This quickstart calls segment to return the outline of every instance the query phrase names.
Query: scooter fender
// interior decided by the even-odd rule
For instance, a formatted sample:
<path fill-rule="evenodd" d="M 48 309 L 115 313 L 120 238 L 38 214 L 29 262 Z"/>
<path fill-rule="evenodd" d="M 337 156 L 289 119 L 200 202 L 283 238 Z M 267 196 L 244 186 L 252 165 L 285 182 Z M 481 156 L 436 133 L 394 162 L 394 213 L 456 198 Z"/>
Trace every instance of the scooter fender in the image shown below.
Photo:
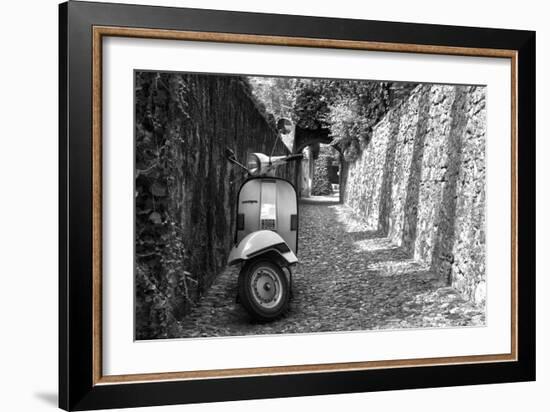
<path fill-rule="evenodd" d="M 281 236 L 275 232 L 270 230 L 261 230 L 249 234 L 242 239 L 237 246 L 231 250 L 228 261 L 229 266 L 244 262 L 264 254 L 276 252 L 289 266 L 298 262 L 296 255 L 290 249 Z"/>

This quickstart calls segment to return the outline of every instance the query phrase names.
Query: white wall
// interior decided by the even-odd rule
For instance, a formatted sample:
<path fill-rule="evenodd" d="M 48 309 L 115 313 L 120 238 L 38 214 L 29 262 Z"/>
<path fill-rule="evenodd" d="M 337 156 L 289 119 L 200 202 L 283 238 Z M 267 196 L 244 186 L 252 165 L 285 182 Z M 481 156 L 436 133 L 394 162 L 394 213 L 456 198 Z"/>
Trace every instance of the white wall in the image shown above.
<path fill-rule="evenodd" d="M 31 0 L 22 2 L 2 2 L 0 17 L 1 50 L 0 79 L 0 217 L 0 293 L 1 323 L 0 378 L 2 391 L 0 409 L 8 411 L 41 411 L 55 409 L 57 385 L 57 0 Z M 548 127 L 544 120 L 550 106 L 543 96 L 549 92 L 548 86 L 550 34 L 544 2 L 534 0 L 489 2 L 466 0 L 458 2 L 393 0 L 372 2 L 359 2 L 355 0 L 308 1 L 282 0 L 261 2 L 252 0 L 213 0 L 159 1 L 149 0 L 144 3 L 152 4 L 237 10 L 477 26 L 500 27 L 537 30 L 538 177 L 537 255 L 538 357 L 538 382 L 530 383 L 299 398 L 166 407 L 146 410 L 211 411 L 233 411 L 326 410 L 357 411 L 362 410 L 453 411 L 496 410 L 501 411 L 544 410 L 548 407 L 547 390 L 550 386 L 549 337 L 550 324 L 548 317 L 550 305 L 545 297 L 549 289 L 548 271 L 541 258 L 550 246 L 546 232 L 550 229 L 547 211 L 550 206 L 545 178 L 550 174 Z"/>

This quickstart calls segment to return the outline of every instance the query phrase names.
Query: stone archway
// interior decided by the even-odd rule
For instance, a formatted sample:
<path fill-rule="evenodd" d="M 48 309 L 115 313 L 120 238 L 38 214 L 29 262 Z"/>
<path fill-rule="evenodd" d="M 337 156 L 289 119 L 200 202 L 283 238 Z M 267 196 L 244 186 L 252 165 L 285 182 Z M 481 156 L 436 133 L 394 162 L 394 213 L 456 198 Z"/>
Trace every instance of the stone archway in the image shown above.
<path fill-rule="evenodd" d="M 328 145 L 332 142 L 332 137 L 328 128 L 309 129 L 296 126 L 295 131 L 293 149 L 293 153 L 304 153 L 304 159 L 301 164 L 297 166 L 297 188 L 300 196 L 311 196 L 311 187 L 314 170 L 314 161 L 318 158 L 321 144 Z M 343 186 L 345 178 L 343 173 L 345 168 L 343 154 L 341 148 L 337 145 L 330 145 L 338 153 L 336 157 L 338 164 L 334 173 L 338 175 L 339 199 L 341 203 L 343 199 Z"/>
<path fill-rule="evenodd" d="M 303 128 L 296 126 L 295 130 L 294 145 L 294 152 L 299 153 L 308 146 L 310 146 L 318 143 L 329 144 L 331 143 L 332 139 L 330 135 L 330 129 L 326 128 L 311 129 Z"/>

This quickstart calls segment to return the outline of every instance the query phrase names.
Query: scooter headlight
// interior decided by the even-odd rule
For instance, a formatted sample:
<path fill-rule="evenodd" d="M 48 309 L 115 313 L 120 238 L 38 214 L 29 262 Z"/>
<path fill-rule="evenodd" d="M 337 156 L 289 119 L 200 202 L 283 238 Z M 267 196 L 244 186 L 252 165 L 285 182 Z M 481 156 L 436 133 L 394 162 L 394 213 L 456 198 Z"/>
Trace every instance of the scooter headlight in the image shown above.
<path fill-rule="evenodd" d="M 250 174 L 254 175 L 254 176 L 259 174 L 261 170 L 261 162 L 259 158 L 254 154 L 249 154 L 247 160 L 247 168 Z"/>

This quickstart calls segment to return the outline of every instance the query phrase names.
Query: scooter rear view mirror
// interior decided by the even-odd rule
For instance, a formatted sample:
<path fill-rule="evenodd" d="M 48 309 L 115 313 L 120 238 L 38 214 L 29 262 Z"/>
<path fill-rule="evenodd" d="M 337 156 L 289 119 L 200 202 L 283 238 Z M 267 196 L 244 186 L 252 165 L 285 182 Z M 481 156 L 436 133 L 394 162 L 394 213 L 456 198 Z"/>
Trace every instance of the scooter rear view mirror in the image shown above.
<path fill-rule="evenodd" d="M 291 132 L 292 128 L 292 123 L 289 119 L 285 118 L 280 118 L 277 123 L 277 129 L 281 134 L 285 134 L 285 135 Z"/>

